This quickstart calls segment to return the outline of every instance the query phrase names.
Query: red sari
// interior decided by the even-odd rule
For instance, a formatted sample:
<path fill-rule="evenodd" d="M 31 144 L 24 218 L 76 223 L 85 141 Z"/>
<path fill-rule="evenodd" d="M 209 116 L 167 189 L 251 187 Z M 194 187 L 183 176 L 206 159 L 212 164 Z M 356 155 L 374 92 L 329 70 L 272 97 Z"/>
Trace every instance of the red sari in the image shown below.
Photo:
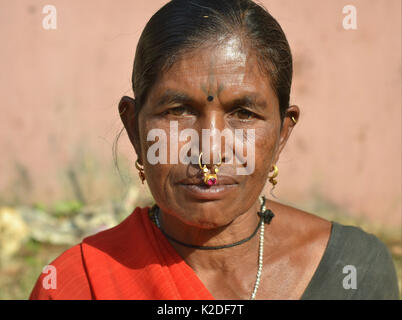
<path fill-rule="evenodd" d="M 50 264 L 56 268 L 56 289 L 45 288 L 43 281 L 47 274 L 41 274 L 31 294 L 29 299 L 72 299 L 76 300 L 89 299 L 174 300 L 210 300 L 215 299 L 194 272 L 178 254 L 155 225 L 151 221 L 148 215 L 149 208 L 136 208 L 133 213 L 117 226 L 86 238 L 82 242 L 67 250 Z"/>

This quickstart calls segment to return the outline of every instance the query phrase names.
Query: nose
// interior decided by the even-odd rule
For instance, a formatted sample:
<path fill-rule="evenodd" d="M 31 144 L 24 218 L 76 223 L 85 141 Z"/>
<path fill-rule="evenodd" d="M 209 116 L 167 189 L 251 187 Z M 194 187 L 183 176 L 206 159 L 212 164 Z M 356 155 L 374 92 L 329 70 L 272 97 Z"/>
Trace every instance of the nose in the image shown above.
<path fill-rule="evenodd" d="M 199 119 L 200 143 L 201 152 L 203 152 L 202 159 L 202 164 L 213 165 L 225 162 L 227 155 L 223 153 L 222 138 L 222 134 L 226 128 L 224 116 L 224 112 L 217 110 L 209 110 Z"/>

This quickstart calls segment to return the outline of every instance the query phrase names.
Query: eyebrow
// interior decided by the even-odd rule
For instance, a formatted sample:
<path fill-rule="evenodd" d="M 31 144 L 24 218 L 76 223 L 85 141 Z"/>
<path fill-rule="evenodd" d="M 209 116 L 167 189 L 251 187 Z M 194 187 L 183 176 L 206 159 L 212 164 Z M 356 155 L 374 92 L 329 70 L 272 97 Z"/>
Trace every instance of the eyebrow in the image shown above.
<path fill-rule="evenodd" d="M 167 89 L 161 97 L 157 100 L 156 104 L 157 108 L 159 106 L 175 104 L 183 104 L 181 103 L 195 104 L 198 102 L 186 93 L 170 89 Z M 257 102 L 258 98 L 257 94 L 247 94 L 224 104 L 224 107 L 233 108 L 243 106 L 253 109 L 263 111 L 266 109 L 267 105 L 266 101 L 261 100 L 261 102 Z"/>
<path fill-rule="evenodd" d="M 188 95 L 182 92 L 176 91 L 169 89 L 164 92 L 164 94 L 157 100 L 156 104 L 157 106 L 168 105 L 178 103 L 195 103 L 195 100 Z"/>
<path fill-rule="evenodd" d="M 262 102 L 257 102 L 257 95 L 246 95 L 242 97 L 236 99 L 226 104 L 229 106 L 233 108 L 234 107 L 244 106 L 249 108 L 252 109 L 263 111 L 266 109 L 267 105 L 266 101 L 262 100 L 260 101 Z"/>

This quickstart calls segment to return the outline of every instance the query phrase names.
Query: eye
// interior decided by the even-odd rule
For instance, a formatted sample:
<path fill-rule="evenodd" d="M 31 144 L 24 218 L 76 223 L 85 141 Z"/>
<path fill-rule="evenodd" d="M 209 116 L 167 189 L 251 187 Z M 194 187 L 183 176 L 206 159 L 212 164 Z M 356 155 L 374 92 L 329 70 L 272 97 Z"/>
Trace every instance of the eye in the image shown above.
<path fill-rule="evenodd" d="M 185 106 L 179 106 L 177 107 L 171 108 L 165 111 L 165 114 L 176 116 L 185 116 L 192 115 L 195 113 L 191 111 L 190 108 L 189 108 Z"/>
<path fill-rule="evenodd" d="M 241 120 L 249 120 L 254 117 L 255 117 L 255 114 L 252 112 L 246 109 L 238 109 L 232 114 L 234 115 Z"/>

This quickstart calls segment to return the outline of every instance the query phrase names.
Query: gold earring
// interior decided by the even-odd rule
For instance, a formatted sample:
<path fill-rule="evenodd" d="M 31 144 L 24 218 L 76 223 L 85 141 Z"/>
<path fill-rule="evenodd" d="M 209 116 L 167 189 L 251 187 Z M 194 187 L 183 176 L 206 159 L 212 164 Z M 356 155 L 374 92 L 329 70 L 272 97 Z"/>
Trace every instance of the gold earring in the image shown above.
<path fill-rule="evenodd" d="M 291 118 L 295 125 L 296 123 L 297 125 L 297 122 L 293 116 Z"/>
<path fill-rule="evenodd" d="M 141 180 L 141 181 L 143 185 L 146 178 L 145 177 L 144 168 L 143 166 L 139 164 L 138 159 L 137 159 L 135 163 L 135 166 L 138 171 L 139 176 Z"/>
<path fill-rule="evenodd" d="M 274 172 L 272 176 L 270 177 L 269 178 L 270 183 L 273 185 L 274 188 L 277 183 L 277 180 L 273 179 L 276 178 L 278 175 L 278 167 L 275 165 L 273 165 L 273 170 Z"/>

